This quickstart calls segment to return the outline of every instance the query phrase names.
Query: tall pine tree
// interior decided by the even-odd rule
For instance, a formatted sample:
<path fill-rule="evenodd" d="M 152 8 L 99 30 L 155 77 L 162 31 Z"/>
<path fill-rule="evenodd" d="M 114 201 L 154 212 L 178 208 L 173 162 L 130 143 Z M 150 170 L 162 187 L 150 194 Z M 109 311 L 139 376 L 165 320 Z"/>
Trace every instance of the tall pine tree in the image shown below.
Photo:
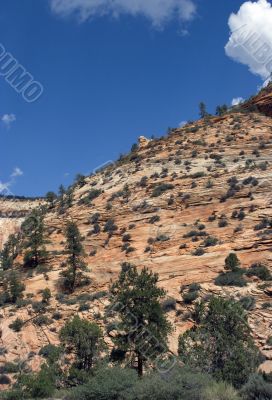
<path fill-rule="evenodd" d="M 65 233 L 66 237 L 66 253 L 68 257 L 65 263 L 66 269 L 61 273 L 64 278 L 64 287 L 71 292 L 73 292 L 77 286 L 81 285 L 85 278 L 83 272 L 88 270 L 87 266 L 84 261 L 85 254 L 84 249 L 82 243 L 82 239 L 79 230 L 77 226 L 74 222 L 68 222 Z"/>
<path fill-rule="evenodd" d="M 171 326 L 164 314 L 160 302 L 161 299 L 165 296 L 166 292 L 157 286 L 158 280 L 158 274 L 154 274 L 146 268 L 138 272 L 135 266 L 124 262 L 118 281 L 111 286 L 112 301 L 112 305 L 111 309 L 116 311 L 120 320 L 117 330 L 117 334 L 113 339 L 117 347 L 117 351 L 124 354 L 127 353 L 136 361 L 137 367 L 138 375 L 142 377 L 144 367 L 147 362 L 151 363 L 155 359 L 160 355 L 167 351 L 167 339 L 168 335 L 171 331 Z"/>

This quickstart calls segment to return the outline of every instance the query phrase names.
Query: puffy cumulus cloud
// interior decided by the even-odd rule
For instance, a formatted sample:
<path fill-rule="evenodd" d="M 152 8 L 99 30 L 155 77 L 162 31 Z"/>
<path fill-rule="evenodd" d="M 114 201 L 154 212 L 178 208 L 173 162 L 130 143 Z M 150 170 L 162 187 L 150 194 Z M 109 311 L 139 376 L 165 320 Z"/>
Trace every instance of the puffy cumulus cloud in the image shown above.
<path fill-rule="evenodd" d="M 173 18 L 177 18 L 181 21 L 190 21 L 195 15 L 196 11 L 196 7 L 193 0 L 50 0 L 51 6 L 53 12 L 62 16 L 76 15 L 82 22 L 97 16 L 110 15 L 114 17 L 117 17 L 123 14 L 128 14 L 134 16 L 143 16 L 150 20 L 155 27 L 160 27 Z"/>
<path fill-rule="evenodd" d="M 244 102 L 245 101 L 244 98 L 240 97 L 236 97 L 238 98 L 233 98 L 233 99 L 231 103 L 232 106 L 236 106 Z"/>
<path fill-rule="evenodd" d="M 243 3 L 238 12 L 231 14 L 228 22 L 231 32 L 230 38 L 225 48 L 226 54 L 233 59 L 248 66 L 251 72 L 260 76 L 265 80 L 271 75 L 272 71 L 272 6 L 270 2 L 266 0 L 260 0 L 256 1 L 247 1 Z"/>
<path fill-rule="evenodd" d="M 13 114 L 5 114 L 1 117 L 1 121 L 8 127 L 10 127 L 11 123 L 12 123 L 16 121 L 16 116 Z"/>

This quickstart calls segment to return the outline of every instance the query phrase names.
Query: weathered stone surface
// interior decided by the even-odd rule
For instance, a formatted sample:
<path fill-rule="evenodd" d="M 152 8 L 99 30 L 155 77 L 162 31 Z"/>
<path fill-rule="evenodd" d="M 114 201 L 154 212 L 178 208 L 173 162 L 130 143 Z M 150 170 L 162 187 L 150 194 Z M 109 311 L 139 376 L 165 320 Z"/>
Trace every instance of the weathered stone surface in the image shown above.
<path fill-rule="evenodd" d="M 38 354 L 40 348 L 50 342 L 57 343 L 59 331 L 64 322 L 78 311 L 78 304 L 63 304 L 54 297 L 59 293 L 59 276 L 62 269 L 61 264 L 64 259 L 64 228 L 67 220 L 73 219 L 78 225 L 83 237 L 92 281 L 91 286 L 78 290 L 72 298 L 81 293 L 95 293 L 108 290 L 109 285 L 115 280 L 120 270 L 120 264 L 125 261 L 136 264 L 139 268 L 146 266 L 159 273 L 160 283 L 177 302 L 176 309 L 168 314 L 175 328 L 170 343 L 171 350 L 176 351 L 178 335 L 191 326 L 190 313 L 192 307 L 183 303 L 180 288 L 195 282 L 201 284 L 201 297 L 209 294 L 231 296 L 237 299 L 246 296 L 254 297 L 256 304 L 249 314 L 249 321 L 257 344 L 264 350 L 267 338 L 271 336 L 272 312 L 271 286 L 262 286 L 263 282 L 256 278 L 250 278 L 245 288 L 215 286 L 214 280 L 224 269 L 224 261 L 229 252 L 235 251 L 241 261 L 242 267 L 247 268 L 253 263 L 263 263 L 272 271 L 272 231 L 270 221 L 272 217 L 271 199 L 272 177 L 272 119 L 259 113 L 231 113 L 221 117 L 212 118 L 206 124 L 202 121 L 175 130 L 166 138 L 149 141 L 141 139 L 138 151 L 133 152 L 133 158 L 126 157 L 114 166 L 86 179 L 84 187 L 75 187 L 73 206 L 60 216 L 56 207 L 47 213 L 45 221 L 49 243 L 46 247 L 50 253 L 49 273 L 34 273 L 32 277 L 22 271 L 22 278 L 26 286 L 26 294 L 33 295 L 33 300 L 41 300 L 41 289 L 49 287 L 54 296 L 46 313 L 50 318 L 56 310 L 62 314 L 61 320 L 54 320 L 47 326 L 39 327 L 33 323 L 33 312 L 30 306 L 20 309 L 8 306 L 2 310 L 3 317 L 0 321 L 2 332 L 1 345 L 8 349 L 4 360 L 13 360 L 19 357 L 26 359 L 31 351 L 37 354 L 30 360 L 33 368 L 38 368 L 40 358 Z M 79 314 L 96 321 L 104 328 L 103 320 L 97 317 L 103 314 L 107 298 L 92 301 L 90 310 Z M 22 219 L 11 219 L 5 218 L 0 221 L 0 231 L 3 243 L 7 236 L 19 227 Z M 7 327 L 18 316 L 26 321 L 21 333 L 15 333 Z M 102 193 L 88 205 L 79 202 L 94 189 L 101 189 Z M 92 234 L 93 227 L 89 222 L 91 215 L 99 213 L 100 233 Z M 105 222 L 113 218 L 117 228 L 109 239 L 104 229 Z M 123 234 L 129 234 L 130 253 L 124 252 Z M 204 239 L 209 236 L 218 239 L 214 246 L 205 246 Z M 266 97 L 272 95 L 265 93 L 254 102 L 268 105 Z M 161 188 L 161 194 L 156 197 L 153 190 L 163 183 L 168 185 Z M 0 212 L 14 206 L 0 201 Z M 193 231 L 206 233 L 206 237 L 189 233 Z M 267 360 L 266 369 L 271 364 Z"/>

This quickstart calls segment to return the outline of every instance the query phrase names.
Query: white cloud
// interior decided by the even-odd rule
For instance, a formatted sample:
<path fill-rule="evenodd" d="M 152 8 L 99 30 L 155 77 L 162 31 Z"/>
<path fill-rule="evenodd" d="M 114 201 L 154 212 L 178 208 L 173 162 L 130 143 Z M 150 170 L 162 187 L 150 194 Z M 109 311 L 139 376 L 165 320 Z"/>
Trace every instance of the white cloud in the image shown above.
<path fill-rule="evenodd" d="M 184 22 L 189 21 L 195 16 L 196 11 L 196 7 L 193 0 L 50 0 L 52 11 L 62 16 L 76 15 L 82 23 L 83 22 L 94 17 L 99 16 L 110 15 L 114 17 L 118 17 L 123 14 L 128 14 L 134 16 L 144 16 L 152 22 L 153 26 L 160 27 L 173 18 L 178 18 L 179 20 Z"/>
<path fill-rule="evenodd" d="M 5 114 L 1 117 L 1 121 L 9 128 L 11 124 L 12 123 L 16 121 L 16 116 L 13 114 Z"/>
<path fill-rule="evenodd" d="M 23 172 L 20 168 L 16 167 L 16 169 L 15 167 L 11 176 L 13 178 L 18 177 L 23 175 Z"/>
<path fill-rule="evenodd" d="M 184 127 L 187 123 L 187 121 L 182 121 L 179 123 L 179 127 Z"/>
<path fill-rule="evenodd" d="M 4 183 L 0 181 L 0 195 L 9 195 L 11 193 L 9 189 L 10 185 L 9 181 L 8 183 Z"/>
<path fill-rule="evenodd" d="M 5 196 L 13 195 L 13 194 L 10 189 L 10 187 L 16 183 L 16 178 L 17 178 L 23 175 L 23 171 L 19 168 L 17 167 L 16 166 L 11 174 L 8 182 L 4 182 L 0 181 L 0 195 Z"/>
<path fill-rule="evenodd" d="M 241 97 L 236 97 L 238 98 L 233 98 L 232 102 L 231 103 L 232 106 L 236 106 L 244 102 L 245 100 L 245 99 Z"/>
<path fill-rule="evenodd" d="M 237 14 L 232 13 L 229 19 L 228 23 L 231 31 L 231 35 L 225 49 L 227 55 L 236 61 L 248 66 L 250 71 L 265 80 L 271 75 L 272 69 L 272 6 L 270 2 L 266 0 L 260 0 L 256 1 L 246 1 L 240 8 Z"/>

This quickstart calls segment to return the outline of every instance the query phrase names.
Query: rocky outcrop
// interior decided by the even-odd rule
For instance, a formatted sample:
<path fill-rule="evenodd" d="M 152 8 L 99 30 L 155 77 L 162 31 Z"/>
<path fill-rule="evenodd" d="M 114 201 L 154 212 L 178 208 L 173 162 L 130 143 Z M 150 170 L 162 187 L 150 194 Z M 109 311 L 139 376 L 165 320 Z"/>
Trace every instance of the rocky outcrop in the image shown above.
<path fill-rule="evenodd" d="M 23 308 L 6 307 L 2 313 L 2 346 L 6 348 L 4 360 L 12 360 L 22 355 L 27 359 L 31 353 L 33 365 L 39 365 L 38 350 L 48 342 L 57 343 L 59 330 L 66 320 L 77 312 L 84 317 L 97 322 L 104 328 L 103 314 L 107 299 L 108 288 L 120 271 L 120 264 L 125 261 L 135 264 L 140 268 L 146 266 L 159 274 L 161 286 L 166 289 L 170 298 L 174 299 L 173 308 L 167 315 L 176 328 L 169 342 L 172 350 L 176 352 L 178 335 L 192 325 L 190 314 L 193 306 L 184 303 L 180 287 L 186 288 L 190 283 L 198 283 L 202 286 L 199 295 L 205 298 L 209 294 L 232 296 L 238 300 L 248 296 L 252 301 L 249 318 L 256 342 L 270 362 L 272 349 L 265 343 L 271 334 L 272 312 L 271 285 L 255 277 L 249 278 L 246 287 L 216 287 L 214 280 L 224 268 L 224 260 L 230 251 L 235 251 L 245 269 L 254 263 L 264 263 L 272 273 L 272 215 L 271 200 L 272 178 L 272 119 L 262 114 L 253 112 L 235 112 L 175 129 L 165 138 L 148 141 L 141 139 L 141 145 L 133 153 L 95 175 L 86 178 L 84 185 L 73 186 L 74 200 L 72 206 L 63 214 L 59 213 L 58 205 L 47 212 L 45 220 L 50 258 L 46 271 L 41 269 L 31 274 L 21 270 L 23 280 L 26 286 L 25 295 L 33 301 L 41 300 L 41 290 L 48 286 L 54 295 L 45 314 L 50 322 L 42 326 L 35 325 L 34 312 L 30 302 Z M 60 295 L 59 279 L 64 257 L 64 230 L 66 221 L 72 219 L 77 223 L 83 238 L 90 271 L 91 284 L 68 298 Z M 26 322 L 21 332 L 15 334 L 8 326 L 18 315 Z M 84 295 L 91 308 L 86 311 L 78 311 Z M 109 233 L 105 227 L 109 220 L 114 221 L 115 229 Z M 267 103 L 267 93 L 263 93 L 263 97 L 259 97 L 258 104 Z M 6 222 L 2 231 L 2 236 L 12 229 Z M 95 214 L 97 226 L 95 230 L 92 218 Z M 52 318 L 57 311 L 62 316 L 57 319 Z M 270 365 L 268 361 L 263 367 L 267 369 Z"/>

